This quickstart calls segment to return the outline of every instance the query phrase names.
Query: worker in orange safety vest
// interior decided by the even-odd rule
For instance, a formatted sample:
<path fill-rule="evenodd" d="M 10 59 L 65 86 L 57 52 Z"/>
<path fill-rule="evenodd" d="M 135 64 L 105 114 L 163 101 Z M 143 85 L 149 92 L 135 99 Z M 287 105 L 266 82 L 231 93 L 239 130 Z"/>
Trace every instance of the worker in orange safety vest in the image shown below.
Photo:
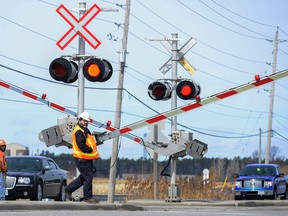
<path fill-rule="evenodd" d="M 88 128 L 88 124 L 90 121 L 90 116 L 88 112 L 84 112 L 79 115 L 78 122 L 73 131 L 72 134 L 73 156 L 75 160 L 78 171 L 79 170 L 80 174 L 77 178 L 72 181 L 66 188 L 66 193 L 68 198 L 71 199 L 71 193 L 83 186 L 83 201 L 88 203 L 97 202 L 97 200 L 93 199 L 92 186 L 94 170 L 93 164 L 93 160 L 98 158 L 99 156 L 95 139 L 91 134 Z"/>
<path fill-rule="evenodd" d="M 6 184 L 6 178 L 7 166 L 6 162 L 5 153 L 4 155 L 6 148 L 6 142 L 2 139 L 0 139 L 0 200 L 5 200 Z"/>

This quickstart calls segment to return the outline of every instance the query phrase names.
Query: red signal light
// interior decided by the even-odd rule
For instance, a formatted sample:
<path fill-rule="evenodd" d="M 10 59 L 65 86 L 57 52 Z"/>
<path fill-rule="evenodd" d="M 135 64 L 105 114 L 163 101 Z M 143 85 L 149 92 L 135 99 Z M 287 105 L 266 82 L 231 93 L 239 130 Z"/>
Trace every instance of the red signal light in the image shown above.
<path fill-rule="evenodd" d="M 255 75 L 254 77 L 257 82 L 260 81 L 260 76 L 259 75 Z"/>
<path fill-rule="evenodd" d="M 149 85 L 148 90 L 148 94 L 151 99 L 156 100 L 167 100 L 171 98 L 171 87 L 169 83 L 167 82 L 162 82 L 156 81 Z"/>
<path fill-rule="evenodd" d="M 201 90 L 200 86 L 196 83 L 191 80 L 184 80 L 180 82 L 179 83 L 176 88 L 176 92 L 179 98 L 183 99 L 184 100 L 194 99 L 196 96 L 200 94 Z"/>
<path fill-rule="evenodd" d="M 66 60 L 68 59 L 62 58 L 57 58 L 52 61 L 49 67 L 49 72 L 52 78 L 58 81 L 61 81 L 65 83 L 71 83 L 75 82 L 78 78 L 78 66 L 75 62 L 71 61 Z"/>
<path fill-rule="evenodd" d="M 87 60 L 84 65 L 83 68 L 83 74 L 86 79 L 92 82 L 104 82 L 111 78 L 113 71 L 112 65 L 107 60 L 103 59 L 102 60 L 97 58 L 92 58 L 88 60 Z"/>

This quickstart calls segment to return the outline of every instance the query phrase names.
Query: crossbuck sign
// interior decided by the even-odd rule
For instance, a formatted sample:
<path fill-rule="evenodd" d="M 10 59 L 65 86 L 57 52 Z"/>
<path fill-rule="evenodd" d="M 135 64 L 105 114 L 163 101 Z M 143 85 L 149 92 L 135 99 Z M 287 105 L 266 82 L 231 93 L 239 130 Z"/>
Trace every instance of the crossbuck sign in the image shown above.
<path fill-rule="evenodd" d="M 79 34 L 92 48 L 96 49 L 101 43 L 87 28 L 87 26 L 92 19 L 102 10 L 95 4 L 88 10 L 85 13 L 79 20 L 62 4 L 56 9 L 56 11 L 70 26 L 70 28 L 56 44 L 62 50 Z"/>

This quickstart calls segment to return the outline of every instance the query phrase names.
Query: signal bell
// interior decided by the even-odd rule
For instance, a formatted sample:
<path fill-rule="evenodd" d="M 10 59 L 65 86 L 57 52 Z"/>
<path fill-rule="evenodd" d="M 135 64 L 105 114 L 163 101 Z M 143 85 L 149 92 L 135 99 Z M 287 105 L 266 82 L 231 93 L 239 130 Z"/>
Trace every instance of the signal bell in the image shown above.
<path fill-rule="evenodd" d="M 78 66 L 75 62 L 71 61 L 66 60 L 68 59 L 62 58 L 58 58 L 54 60 L 53 60 L 50 65 L 49 68 L 49 72 L 52 78 L 58 81 L 61 81 L 65 83 L 71 83 L 75 82 L 78 78 Z"/>
<path fill-rule="evenodd" d="M 92 58 L 88 60 L 87 60 L 84 65 L 83 68 L 83 74 L 86 79 L 92 82 L 104 82 L 111 78 L 113 71 L 112 65 L 107 60 L 103 59 L 102 60 L 97 58 Z"/>
<path fill-rule="evenodd" d="M 151 99 L 156 100 L 167 100 L 171 98 L 171 88 L 170 83 L 166 82 L 161 82 L 158 81 L 151 83 L 148 88 L 148 94 Z"/>
<path fill-rule="evenodd" d="M 176 93 L 180 99 L 187 100 L 193 99 L 200 94 L 201 90 L 200 85 L 196 83 L 193 80 L 187 79 L 180 82 L 179 83 L 176 88 Z"/>

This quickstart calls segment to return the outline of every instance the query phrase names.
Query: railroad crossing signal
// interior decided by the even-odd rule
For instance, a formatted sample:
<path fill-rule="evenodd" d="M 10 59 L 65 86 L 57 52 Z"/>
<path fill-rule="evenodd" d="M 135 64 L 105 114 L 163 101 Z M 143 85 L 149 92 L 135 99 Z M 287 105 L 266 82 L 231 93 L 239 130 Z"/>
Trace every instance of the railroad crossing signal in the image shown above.
<path fill-rule="evenodd" d="M 102 10 L 95 4 L 88 10 L 86 12 L 79 20 L 62 4 L 55 11 L 69 24 L 71 28 L 67 31 L 59 41 L 57 41 L 56 45 L 62 50 L 79 34 L 92 48 L 96 49 L 101 43 L 87 28 L 87 26 L 95 16 Z"/>
<path fill-rule="evenodd" d="M 181 81 L 180 81 L 176 87 L 176 93 L 178 97 L 184 100 L 189 100 L 194 99 L 200 94 L 201 90 L 200 85 L 192 80 L 190 79 L 185 79 Z M 148 86 L 148 94 L 151 99 L 156 100 L 167 100 L 171 98 L 172 88 L 170 83 L 166 81 L 162 82 L 161 81 L 157 81 L 152 83 Z"/>
<path fill-rule="evenodd" d="M 93 58 L 88 59 L 83 66 L 83 74 L 86 79 L 92 82 L 104 82 L 110 79 L 112 75 L 113 71 L 112 65 L 105 59 Z M 78 66 L 74 61 L 70 61 L 65 58 L 61 57 L 62 58 L 57 58 L 52 61 L 49 67 L 49 72 L 52 78 L 58 81 L 61 81 L 65 83 L 71 83 L 75 82 L 78 78 Z"/>
<path fill-rule="evenodd" d="M 83 67 L 83 74 L 86 79 L 92 82 L 104 82 L 108 80 L 112 75 L 113 69 L 111 64 L 107 60 L 103 59 L 102 60 L 98 58 L 92 58 L 85 62 L 85 63 Z"/>
<path fill-rule="evenodd" d="M 176 93 L 178 97 L 184 100 L 188 100 L 196 98 L 201 92 L 201 90 L 200 85 L 191 80 L 187 79 L 178 83 L 178 84 L 176 88 Z"/>
<path fill-rule="evenodd" d="M 151 99 L 156 100 L 167 100 L 171 98 L 171 94 L 172 90 L 171 88 L 171 84 L 167 82 L 163 82 L 158 81 L 151 83 L 148 88 L 148 94 Z"/>
<path fill-rule="evenodd" d="M 197 42 L 192 38 L 190 38 L 181 48 L 178 53 L 177 59 L 178 57 L 178 62 L 183 66 L 185 70 L 187 70 L 191 75 L 195 73 L 195 70 L 189 63 L 185 58 L 184 56 Z M 165 74 L 171 69 L 172 65 L 172 57 L 170 57 L 170 58 L 159 70 L 164 74 Z M 161 41 L 161 43 L 171 54 L 172 52 L 172 45 L 170 41 L 164 40 L 166 41 Z"/>

